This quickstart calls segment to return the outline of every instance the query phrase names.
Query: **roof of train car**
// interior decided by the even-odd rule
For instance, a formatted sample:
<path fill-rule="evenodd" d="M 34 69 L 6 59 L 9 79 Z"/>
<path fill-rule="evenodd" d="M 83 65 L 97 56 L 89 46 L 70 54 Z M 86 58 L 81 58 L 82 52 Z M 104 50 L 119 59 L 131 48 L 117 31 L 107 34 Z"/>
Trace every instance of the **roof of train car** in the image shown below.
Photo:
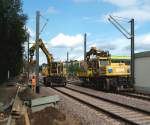
<path fill-rule="evenodd" d="M 131 59 L 130 56 L 111 56 L 111 59 L 120 60 L 121 59 L 126 60 L 130 60 Z"/>

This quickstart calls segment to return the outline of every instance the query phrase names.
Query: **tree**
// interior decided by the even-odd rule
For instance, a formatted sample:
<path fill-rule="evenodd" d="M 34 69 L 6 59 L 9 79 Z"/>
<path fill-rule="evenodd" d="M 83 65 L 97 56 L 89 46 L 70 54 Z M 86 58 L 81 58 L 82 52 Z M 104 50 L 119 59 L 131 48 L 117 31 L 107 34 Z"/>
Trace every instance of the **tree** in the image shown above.
<path fill-rule="evenodd" d="M 27 19 L 27 17 L 24 13 L 23 15 L 22 6 L 21 0 L 0 0 L 0 44 L 1 42 L 0 49 L 0 60 L 1 58 L 0 65 L 0 81 L 2 81 L 6 80 L 8 69 L 10 72 L 12 78 L 20 73 L 23 62 L 23 52 L 24 50 L 23 45 L 26 40 L 26 32 L 24 27 Z"/>

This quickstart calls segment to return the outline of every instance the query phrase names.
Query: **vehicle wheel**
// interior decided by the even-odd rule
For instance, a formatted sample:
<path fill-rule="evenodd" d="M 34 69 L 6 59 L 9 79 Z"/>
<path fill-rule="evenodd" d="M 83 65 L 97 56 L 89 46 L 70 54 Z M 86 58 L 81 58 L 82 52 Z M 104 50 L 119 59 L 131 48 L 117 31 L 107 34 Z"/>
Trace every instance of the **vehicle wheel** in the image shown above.
<path fill-rule="evenodd" d="M 67 83 L 65 81 L 63 85 L 65 87 Z"/>
<path fill-rule="evenodd" d="M 120 91 L 120 87 L 118 85 L 116 88 L 116 92 L 119 92 Z"/>
<path fill-rule="evenodd" d="M 50 82 L 50 87 L 52 87 L 52 82 Z"/>

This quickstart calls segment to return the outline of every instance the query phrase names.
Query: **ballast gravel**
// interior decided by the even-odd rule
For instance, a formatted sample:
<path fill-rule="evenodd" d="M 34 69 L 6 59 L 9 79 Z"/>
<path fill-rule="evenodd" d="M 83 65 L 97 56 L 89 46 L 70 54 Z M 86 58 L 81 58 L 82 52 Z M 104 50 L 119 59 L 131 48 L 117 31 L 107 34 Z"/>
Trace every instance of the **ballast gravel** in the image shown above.
<path fill-rule="evenodd" d="M 141 99 L 138 99 L 133 97 L 129 97 L 117 94 L 104 92 L 91 89 L 75 85 L 68 84 L 67 87 L 68 87 L 81 91 L 89 93 L 94 95 L 97 96 L 110 100 L 121 103 L 122 104 L 124 104 L 134 107 L 144 110 L 149 111 L 150 113 L 150 101 L 146 101 Z"/>
<path fill-rule="evenodd" d="M 102 112 L 97 111 L 77 101 L 65 95 L 60 93 L 53 89 L 48 87 L 42 87 L 41 89 L 41 93 L 43 96 L 46 95 L 52 95 L 56 94 L 60 96 L 61 99 L 58 105 L 59 105 L 59 110 L 65 112 L 67 114 L 71 115 L 77 119 L 79 119 L 80 120 L 82 125 L 125 125 L 125 123 L 124 123 L 118 119 L 119 120 L 114 119 L 107 115 Z"/>

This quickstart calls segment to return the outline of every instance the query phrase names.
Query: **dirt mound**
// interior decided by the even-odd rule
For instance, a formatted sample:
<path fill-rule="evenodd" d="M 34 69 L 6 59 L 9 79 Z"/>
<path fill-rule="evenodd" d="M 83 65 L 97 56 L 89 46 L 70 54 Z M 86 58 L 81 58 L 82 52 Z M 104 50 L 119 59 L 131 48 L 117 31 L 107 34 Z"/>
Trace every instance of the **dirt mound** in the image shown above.
<path fill-rule="evenodd" d="M 79 121 L 78 124 L 75 119 L 72 118 L 67 116 L 61 112 L 59 110 L 52 107 L 48 107 L 44 109 L 44 110 L 33 113 L 32 113 L 30 109 L 30 111 L 28 110 L 29 115 L 31 122 L 32 125 L 80 125 Z"/>
<path fill-rule="evenodd" d="M 53 125 L 53 124 L 55 120 L 62 121 L 66 120 L 66 118 L 64 114 L 60 112 L 56 109 L 52 107 L 48 107 L 44 109 L 44 110 L 33 113 L 30 112 L 29 115 L 30 118 L 33 123 L 31 124 L 34 125 Z"/>

